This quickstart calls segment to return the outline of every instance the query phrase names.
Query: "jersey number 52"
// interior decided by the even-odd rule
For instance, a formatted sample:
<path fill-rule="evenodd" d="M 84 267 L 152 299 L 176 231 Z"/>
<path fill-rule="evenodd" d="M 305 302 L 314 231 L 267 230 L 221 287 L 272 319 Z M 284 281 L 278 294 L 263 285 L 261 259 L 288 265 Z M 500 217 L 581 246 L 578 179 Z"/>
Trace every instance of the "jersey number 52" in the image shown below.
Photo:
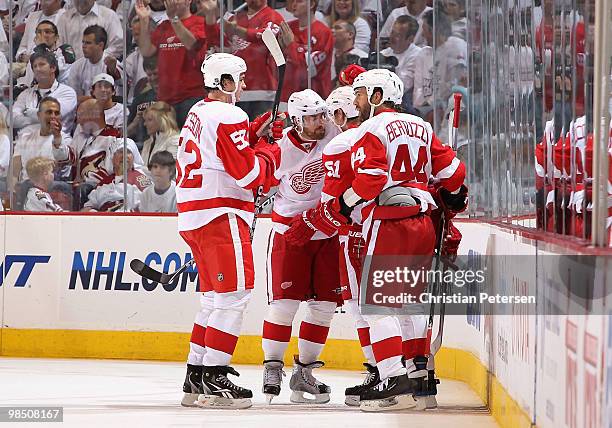
<path fill-rule="evenodd" d="M 195 153 L 195 160 L 185 166 L 184 174 L 177 162 L 177 179 L 176 177 L 177 186 L 184 188 L 197 188 L 202 187 L 202 174 L 193 174 L 192 178 L 190 176 L 193 170 L 197 170 L 201 168 L 202 163 L 202 159 L 199 147 L 197 145 L 192 139 L 186 141 L 184 152 L 187 153 Z M 179 146 L 182 146 L 183 138 L 181 137 L 179 141 Z"/>

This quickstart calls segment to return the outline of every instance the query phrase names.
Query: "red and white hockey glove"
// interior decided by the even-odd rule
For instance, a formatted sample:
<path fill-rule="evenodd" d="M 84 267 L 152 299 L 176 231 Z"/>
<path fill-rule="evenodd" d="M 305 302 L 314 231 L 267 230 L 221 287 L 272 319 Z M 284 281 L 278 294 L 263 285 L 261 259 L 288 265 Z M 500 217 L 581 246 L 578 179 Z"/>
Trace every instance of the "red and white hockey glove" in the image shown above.
<path fill-rule="evenodd" d="M 342 208 L 340 198 L 334 198 L 319 204 L 315 209 L 311 216 L 308 218 L 313 226 L 318 230 L 322 232 L 327 236 L 331 236 L 338 231 L 339 228 L 350 223 L 350 219 L 342 213 Z"/>
<path fill-rule="evenodd" d="M 456 259 L 458 251 L 459 246 L 462 238 L 461 232 L 455 227 L 453 223 L 449 220 L 447 224 L 447 228 L 444 232 L 441 256 L 447 259 L 452 262 Z"/>
<path fill-rule="evenodd" d="M 261 160 L 260 166 L 266 170 L 260 175 L 261 181 L 259 184 L 261 194 L 266 194 L 275 183 L 274 172 L 280 163 L 281 151 L 279 147 L 276 143 L 270 144 L 263 138 L 260 138 L 260 141 L 254 147 L 256 157 Z M 262 196 L 258 194 L 257 196 Z"/>
<path fill-rule="evenodd" d="M 285 113 L 279 113 L 276 120 L 271 123 L 271 112 L 266 112 L 253 120 L 249 126 L 249 143 L 253 146 L 257 143 L 260 137 L 265 136 L 271 136 L 274 140 L 278 140 L 282 137 L 284 126 Z"/>
<path fill-rule="evenodd" d="M 338 231 L 339 228 L 349 223 L 349 219 L 340 212 L 340 203 L 338 198 L 334 198 L 302 213 L 302 215 L 296 216 L 292 221 L 289 228 L 284 235 L 287 242 L 293 245 L 301 245 L 310 240 L 316 231 L 320 231 L 326 235 L 331 236 Z"/>
<path fill-rule="evenodd" d="M 305 220 L 305 216 L 307 219 L 307 211 L 301 214 L 296 216 L 291 220 L 289 229 L 283 235 L 287 243 L 293 246 L 301 246 L 308 242 L 317 231 L 308 220 Z M 312 209 L 308 211 L 315 211 Z"/>
<path fill-rule="evenodd" d="M 361 232 L 349 231 L 348 236 L 347 248 L 349 257 L 353 263 L 356 269 L 361 270 L 362 260 L 365 254 L 365 241 L 363 237 Z"/>
<path fill-rule="evenodd" d="M 350 64 L 343 69 L 340 73 L 338 77 L 339 83 L 344 86 L 348 86 L 352 85 L 356 77 L 360 74 L 366 71 L 366 69 L 356 64 Z"/>

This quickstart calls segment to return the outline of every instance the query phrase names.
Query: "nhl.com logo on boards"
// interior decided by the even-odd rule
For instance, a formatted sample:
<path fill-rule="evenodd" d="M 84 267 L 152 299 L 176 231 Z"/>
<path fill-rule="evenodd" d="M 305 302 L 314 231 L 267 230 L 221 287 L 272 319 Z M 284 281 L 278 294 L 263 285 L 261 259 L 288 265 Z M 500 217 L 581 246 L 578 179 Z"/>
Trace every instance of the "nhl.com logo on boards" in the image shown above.
<path fill-rule="evenodd" d="M 129 263 L 133 258 L 141 258 L 141 253 L 129 253 L 125 251 L 74 251 L 70 265 L 63 263 L 70 262 L 67 257 L 63 262 L 62 258 L 49 255 L 6 255 L 0 266 L 0 286 L 23 288 L 34 287 L 43 283 L 48 283 L 50 277 L 55 277 L 54 273 L 59 271 L 57 278 L 67 282 L 66 286 L 69 290 L 82 291 L 121 291 L 144 292 L 160 291 L 173 292 L 196 292 L 198 281 L 198 273 L 195 265 L 190 267 L 171 283 L 164 285 L 142 278 L 130 270 Z M 164 255 L 154 251 L 147 254 L 143 259 L 146 264 L 158 270 L 162 270 L 167 273 L 176 270 L 193 257 L 189 252 L 181 254 L 173 252 Z"/>

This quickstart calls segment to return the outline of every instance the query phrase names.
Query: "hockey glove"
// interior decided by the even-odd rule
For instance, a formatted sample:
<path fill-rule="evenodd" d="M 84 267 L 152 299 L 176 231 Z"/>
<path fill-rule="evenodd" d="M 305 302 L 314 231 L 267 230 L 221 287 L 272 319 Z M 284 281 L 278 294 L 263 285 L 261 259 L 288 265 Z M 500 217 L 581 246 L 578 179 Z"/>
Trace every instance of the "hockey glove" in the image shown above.
<path fill-rule="evenodd" d="M 349 86 L 353 84 L 353 82 L 358 75 L 366 71 L 365 69 L 359 65 L 355 64 L 350 64 L 341 71 L 338 79 L 341 85 L 345 86 Z"/>
<path fill-rule="evenodd" d="M 335 198 L 319 204 L 307 218 L 314 227 L 315 228 L 328 236 L 332 236 L 341 226 L 349 224 L 349 218 L 342 211 L 342 203 L 340 198 Z M 306 212 L 309 213 L 310 210 Z"/>
<path fill-rule="evenodd" d="M 361 232 L 348 231 L 348 237 L 347 248 L 349 257 L 355 266 L 356 269 L 361 270 L 361 261 L 365 253 L 365 241 L 363 237 Z"/>
<path fill-rule="evenodd" d="M 457 214 L 463 212 L 467 208 L 468 200 L 468 188 L 463 184 L 457 193 L 452 193 L 442 187 L 437 188 L 437 199 L 441 204 L 447 219 L 451 219 Z"/>
<path fill-rule="evenodd" d="M 281 139 L 284 127 L 284 122 L 285 114 L 281 113 L 277 115 L 277 119 L 271 123 L 271 112 L 267 112 L 255 118 L 250 124 L 249 129 L 249 143 L 253 146 L 258 143 L 259 137 L 271 135 L 274 140 Z"/>
<path fill-rule="evenodd" d="M 449 220 L 443 237 L 444 241 L 443 242 L 441 256 L 447 259 L 452 262 L 454 262 L 457 256 L 458 250 L 462 237 L 461 231 L 455 227 L 453 223 Z"/>
<path fill-rule="evenodd" d="M 308 218 L 307 211 L 301 214 L 296 216 L 291 220 L 289 229 L 283 235 L 287 243 L 293 246 L 301 246 L 308 242 L 317 231 L 307 218 Z M 312 209 L 308 211 L 315 211 Z"/>
<path fill-rule="evenodd" d="M 276 143 L 272 144 L 267 143 L 263 138 L 257 144 L 254 149 L 256 158 L 260 161 L 260 167 L 266 170 L 259 174 L 261 178 L 259 185 L 261 194 L 255 196 L 261 196 L 262 194 L 266 194 L 275 183 L 274 173 L 280 162 L 280 158 L 281 154 L 279 146 Z"/>
<path fill-rule="evenodd" d="M 320 204 L 316 207 L 308 210 L 293 218 L 289 228 L 284 234 L 286 241 L 292 245 L 301 245 L 310 240 L 318 230 L 328 236 L 334 235 L 340 227 L 349 223 L 349 221 L 340 211 L 340 203 L 338 198 L 335 198 Z"/>

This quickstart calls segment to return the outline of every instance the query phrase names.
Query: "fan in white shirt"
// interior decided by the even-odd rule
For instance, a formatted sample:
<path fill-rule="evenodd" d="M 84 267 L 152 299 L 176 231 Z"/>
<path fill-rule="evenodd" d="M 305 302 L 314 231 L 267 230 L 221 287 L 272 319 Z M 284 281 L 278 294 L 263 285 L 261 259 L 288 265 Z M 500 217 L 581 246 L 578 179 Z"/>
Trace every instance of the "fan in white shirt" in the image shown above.
<path fill-rule="evenodd" d="M 101 73 L 106 73 L 110 75 L 115 79 L 120 79 L 123 71 L 121 63 L 106 50 L 107 35 L 104 29 L 100 26 L 94 25 L 85 30 L 82 37 L 82 45 L 84 57 L 77 60 L 72 66 L 68 83 L 75 91 L 78 97 L 79 103 L 90 97 L 90 93 L 94 78 Z"/>
<path fill-rule="evenodd" d="M 74 63 L 75 59 L 74 51 L 72 47 L 68 45 L 63 45 L 58 47 L 57 43 L 59 39 L 56 26 L 52 21 L 44 20 L 38 23 L 35 30 L 36 35 L 33 43 L 36 45 L 30 50 L 25 50 L 20 54 L 18 54 L 18 60 L 27 62 L 26 66 L 25 75 L 17 80 L 18 85 L 30 86 L 34 79 L 32 68 L 29 59 L 35 51 L 47 49 L 54 53 L 57 61 L 59 73 L 57 80 L 61 83 L 67 83 L 71 65 Z"/>
<path fill-rule="evenodd" d="M 163 151 L 168 151 L 175 158 L 178 150 L 179 130 L 176 121 L 174 110 L 170 105 L 165 102 L 159 101 L 148 107 L 144 114 L 144 123 L 147 133 L 150 137 L 143 143 L 142 154 L 145 164 L 149 163 L 156 152 Z"/>
<path fill-rule="evenodd" d="M 337 20 L 331 28 L 334 36 L 334 48 L 331 67 L 331 78 L 333 82 L 338 75 L 347 65 L 358 63 L 359 58 L 368 58 L 368 53 L 355 47 L 356 30 L 354 25 L 347 21 L 341 20 Z"/>
<path fill-rule="evenodd" d="M 35 11 L 31 13 L 26 20 L 23 36 L 16 54 L 16 57 L 19 62 L 27 62 L 29 57 L 33 51 L 34 47 L 43 42 L 41 41 L 36 41 L 36 30 L 39 23 L 46 20 L 56 24 L 59 18 L 65 11 L 61 6 L 61 0 L 44 0 L 40 2 L 41 10 Z"/>
<path fill-rule="evenodd" d="M 427 0 L 405 0 L 405 6 L 392 10 L 387 19 L 380 33 L 380 37 L 385 38 L 390 36 L 393 24 L 398 17 L 402 15 L 407 15 L 416 19 L 421 27 L 424 13 L 433 9 L 430 7 L 426 6 Z M 426 42 L 422 34 L 422 28 L 420 28 L 415 37 L 414 43 L 418 46 L 423 46 Z"/>
<path fill-rule="evenodd" d="M 371 30 L 369 25 L 366 20 L 360 17 L 360 0 L 333 0 L 332 3 L 331 13 L 328 20 L 326 22 L 331 28 L 337 20 L 344 20 L 353 24 L 356 30 L 355 41 L 355 47 L 363 51 L 369 52 L 371 35 Z"/>
<path fill-rule="evenodd" d="M 60 106 L 56 100 L 52 98 L 46 98 L 41 102 L 38 114 L 39 124 L 32 125 L 22 130 L 15 143 L 12 166 L 13 166 L 13 177 L 14 181 L 25 181 L 28 177 L 27 171 L 22 167 L 27 164 L 29 160 L 38 157 L 42 157 L 51 159 L 55 159 L 58 153 L 56 149 L 62 144 L 71 145 L 71 139 L 69 135 L 61 131 Z M 60 171 L 60 176 L 64 172 L 68 172 L 66 168 L 62 168 L 66 171 Z"/>
<path fill-rule="evenodd" d="M 142 192 L 140 199 L 140 212 L 177 212 L 176 201 L 176 192 L 174 179 L 176 170 L 176 162 L 174 157 L 169 151 L 159 151 L 152 156 L 148 166 L 153 183 Z"/>
<path fill-rule="evenodd" d="M 416 59 L 421 49 L 413 43 L 419 27 L 418 22 L 413 18 L 406 15 L 398 17 L 393 26 L 390 37 L 390 47 L 381 51 L 381 54 L 386 57 L 392 56 L 398 59 L 398 64 L 395 69 L 396 74 L 398 75 L 404 84 L 404 92 L 412 91 L 414 83 L 414 76 L 416 65 Z"/>
<path fill-rule="evenodd" d="M 33 185 L 28 191 L 24 205 L 24 211 L 43 212 L 59 212 L 64 210 L 60 206 L 53 202 L 51 196 L 47 193 L 54 180 L 53 167 L 54 169 L 54 160 L 42 157 L 36 157 L 28 161 L 26 168 L 31 181 Z"/>
<path fill-rule="evenodd" d="M 59 18 L 57 24 L 59 32 L 61 45 L 67 43 L 74 47 L 77 59 L 83 57 L 85 53 L 81 50 L 83 33 L 87 26 L 98 25 L 105 29 L 108 37 L 108 42 L 105 48 L 109 54 L 116 58 L 120 58 L 123 52 L 123 30 L 117 13 L 109 8 L 96 3 L 95 0 L 74 0 L 74 9 L 66 8 L 66 12 Z"/>
<path fill-rule="evenodd" d="M 59 74 L 57 60 L 53 52 L 35 52 L 30 59 L 35 79 L 38 83 L 20 93 L 13 106 L 12 113 L 12 119 L 14 128 L 18 130 L 32 124 L 35 124 L 39 122 L 38 114 L 40 101 L 45 97 L 52 97 L 58 100 L 61 106 L 62 123 L 64 132 L 70 133 L 73 127 L 74 121 L 74 116 L 77 103 L 77 98 L 74 90 L 68 86 L 58 82 L 55 77 Z"/>
<path fill-rule="evenodd" d="M 124 108 L 123 104 L 113 101 L 113 97 L 116 95 L 115 82 L 111 75 L 104 73 L 100 73 L 94 77 L 91 89 L 91 94 L 100 104 L 104 109 L 106 125 L 108 125 L 122 130 L 124 123 Z"/>

